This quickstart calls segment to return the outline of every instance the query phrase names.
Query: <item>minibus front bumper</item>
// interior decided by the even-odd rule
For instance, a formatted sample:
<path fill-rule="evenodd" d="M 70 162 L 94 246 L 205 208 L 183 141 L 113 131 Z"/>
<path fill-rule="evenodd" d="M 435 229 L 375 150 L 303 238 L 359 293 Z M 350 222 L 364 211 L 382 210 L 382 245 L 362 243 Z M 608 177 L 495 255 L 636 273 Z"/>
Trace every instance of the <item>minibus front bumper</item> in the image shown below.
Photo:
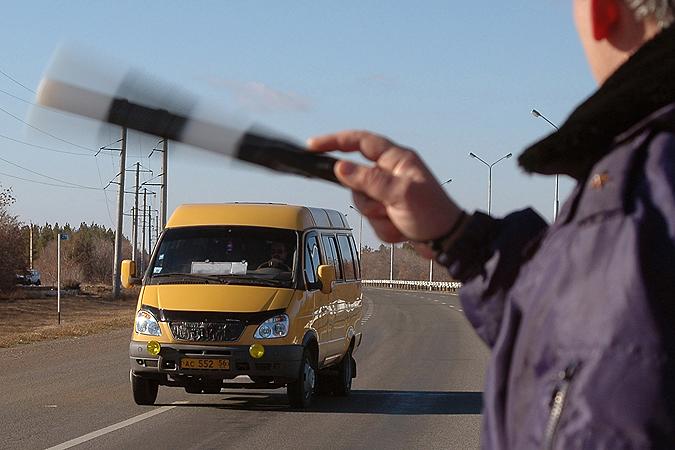
<path fill-rule="evenodd" d="M 162 344 L 158 355 L 151 355 L 147 348 L 147 342 L 131 341 L 129 349 L 131 368 L 135 375 L 165 380 L 169 377 L 179 380 L 183 377 L 197 377 L 207 379 L 232 379 L 241 375 L 246 375 L 252 378 L 271 378 L 278 382 L 292 381 L 298 378 L 304 349 L 302 345 L 265 345 L 263 357 L 253 358 L 249 352 L 249 345 L 230 345 L 224 346 L 176 344 Z"/>

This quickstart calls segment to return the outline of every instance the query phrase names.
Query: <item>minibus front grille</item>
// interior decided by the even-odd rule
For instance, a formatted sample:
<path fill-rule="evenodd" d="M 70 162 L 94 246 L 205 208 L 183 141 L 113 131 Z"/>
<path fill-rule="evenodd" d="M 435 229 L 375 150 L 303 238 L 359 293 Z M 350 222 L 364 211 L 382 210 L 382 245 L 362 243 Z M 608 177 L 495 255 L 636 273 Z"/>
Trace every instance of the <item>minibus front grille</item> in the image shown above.
<path fill-rule="evenodd" d="M 195 342 L 219 342 L 236 341 L 242 333 L 246 325 L 244 322 L 237 320 L 230 320 L 222 322 L 198 322 L 178 321 L 170 322 L 169 325 L 174 338 L 177 340 Z"/>

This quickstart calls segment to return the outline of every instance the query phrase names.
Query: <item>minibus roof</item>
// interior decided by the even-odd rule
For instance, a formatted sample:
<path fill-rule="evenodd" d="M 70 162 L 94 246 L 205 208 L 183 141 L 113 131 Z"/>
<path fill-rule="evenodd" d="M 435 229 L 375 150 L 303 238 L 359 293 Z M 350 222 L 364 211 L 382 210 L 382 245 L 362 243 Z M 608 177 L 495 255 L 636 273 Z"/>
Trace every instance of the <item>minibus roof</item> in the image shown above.
<path fill-rule="evenodd" d="M 219 203 L 217 204 L 186 204 L 178 206 L 167 222 L 167 228 L 172 228 L 192 226 L 216 226 L 223 225 L 246 226 L 254 226 L 300 230 L 318 228 L 351 229 L 345 216 L 336 210 L 274 203 Z"/>

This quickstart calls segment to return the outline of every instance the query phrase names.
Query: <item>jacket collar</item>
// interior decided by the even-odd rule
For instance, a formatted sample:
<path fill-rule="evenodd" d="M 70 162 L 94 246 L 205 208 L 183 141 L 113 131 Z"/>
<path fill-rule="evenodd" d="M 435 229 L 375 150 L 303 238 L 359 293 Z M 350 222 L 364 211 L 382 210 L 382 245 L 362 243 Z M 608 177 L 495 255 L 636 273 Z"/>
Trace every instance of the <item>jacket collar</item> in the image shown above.
<path fill-rule="evenodd" d="M 655 111 L 675 101 L 675 26 L 671 26 L 645 44 L 633 55 L 590 97 L 576 108 L 559 130 L 526 149 L 519 157 L 519 164 L 528 172 L 544 174 L 567 174 L 579 180 L 584 179 L 592 167 L 614 148 L 616 138 Z"/>

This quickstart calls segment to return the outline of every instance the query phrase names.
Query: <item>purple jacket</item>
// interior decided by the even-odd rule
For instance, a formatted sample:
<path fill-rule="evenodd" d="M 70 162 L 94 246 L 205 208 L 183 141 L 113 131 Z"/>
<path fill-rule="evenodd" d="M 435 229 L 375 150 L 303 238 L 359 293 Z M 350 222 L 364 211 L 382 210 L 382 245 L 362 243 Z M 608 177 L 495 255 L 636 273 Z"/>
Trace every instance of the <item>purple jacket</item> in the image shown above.
<path fill-rule="evenodd" d="M 519 160 L 528 172 L 567 173 L 580 181 L 550 228 L 532 209 L 513 213 L 499 220 L 475 214 L 457 244 L 476 249 L 454 260 L 449 271 L 465 283 L 460 295 L 468 319 L 492 350 L 485 388 L 482 443 L 485 448 L 514 449 L 578 449 L 675 448 L 675 40 L 672 29 L 644 47 L 571 116 L 561 130 L 525 151 Z"/>

